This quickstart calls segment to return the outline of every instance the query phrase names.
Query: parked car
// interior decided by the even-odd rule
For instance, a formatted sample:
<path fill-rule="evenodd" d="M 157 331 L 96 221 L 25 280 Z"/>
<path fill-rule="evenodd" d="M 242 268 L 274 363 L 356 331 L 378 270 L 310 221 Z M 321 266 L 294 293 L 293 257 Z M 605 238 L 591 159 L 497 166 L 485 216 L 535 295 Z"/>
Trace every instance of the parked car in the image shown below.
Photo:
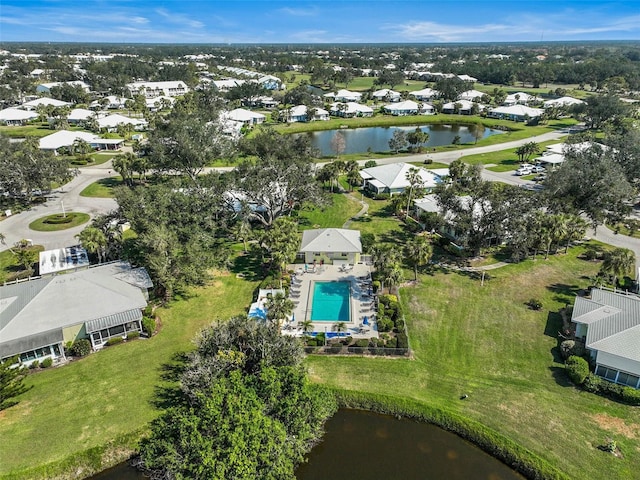
<path fill-rule="evenodd" d="M 544 173 L 539 173 L 535 178 L 534 176 L 533 181 L 538 182 L 544 181 L 546 178 L 546 174 Z"/>
<path fill-rule="evenodd" d="M 532 173 L 541 173 L 545 172 L 545 167 L 544 167 L 541 165 L 536 165 L 531 168 Z"/>
<path fill-rule="evenodd" d="M 532 173 L 532 167 L 521 167 L 515 171 L 515 175 L 517 176 L 521 176 L 528 175 Z"/>

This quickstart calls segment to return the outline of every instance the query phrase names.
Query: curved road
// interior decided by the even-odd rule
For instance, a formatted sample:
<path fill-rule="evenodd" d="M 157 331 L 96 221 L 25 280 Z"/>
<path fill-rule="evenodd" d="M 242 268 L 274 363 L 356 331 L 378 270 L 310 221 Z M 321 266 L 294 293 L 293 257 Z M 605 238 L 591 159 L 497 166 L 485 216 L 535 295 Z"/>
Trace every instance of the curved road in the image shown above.
<path fill-rule="evenodd" d="M 79 173 L 72 181 L 51 193 L 46 202 L 27 211 L 11 216 L 0 223 L 0 230 L 5 236 L 5 245 L 0 245 L 0 252 L 22 239 L 30 239 L 36 244 L 44 245 L 48 249 L 58 248 L 78 243 L 75 237 L 87 224 L 75 228 L 56 232 L 37 232 L 29 229 L 28 225 L 37 218 L 54 213 L 62 213 L 62 202 L 65 210 L 88 213 L 92 216 L 110 211 L 118 207 L 114 199 L 80 197 L 80 192 L 89 185 L 101 179 L 116 175 L 110 161 L 101 165 L 79 169 Z M 435 162 L 449 164 L 460 157 L 515 148 L 531 141 L 539 143 L 554 140 L 559 140 L 568 134 L 560 131 L 546 133 L 538 136 L 497 144 L 443 152 L 376 159 L 377 164 L 389 164 L 399 162 L 421 162 L 430 157 Z M 608 244 L 629 249 L 635 252 L 638 268 L 640 268 L 640 239 L 617 235 L 602 225 L 596 232 L 588 232 L 591 237 Z M 483 179 L 518 185 L 530 185 L 533 183 L 515 176 L 511 172 L 493 172 L 483 169 Z M 358 163 L 364 166 L 365 159 Z"/>

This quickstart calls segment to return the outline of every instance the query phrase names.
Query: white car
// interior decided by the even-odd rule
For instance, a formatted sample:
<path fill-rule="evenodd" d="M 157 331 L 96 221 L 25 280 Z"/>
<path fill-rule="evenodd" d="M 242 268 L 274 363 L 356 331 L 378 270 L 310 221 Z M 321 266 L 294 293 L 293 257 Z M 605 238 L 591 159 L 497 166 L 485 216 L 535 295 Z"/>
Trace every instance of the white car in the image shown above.
<path fill-rule="evenodd" d="M 544 167 L 541 165 L 536 165 L 531 168 L 532 173 L 541 173 L 545 172 L 545 167 Z"/>
<path fill-rule="evenodd" d="M 532 173 L 532 167 L 521 167 L 515 171 L 515 175 L 517 176 L 521 176 L 528 175 Z"/>

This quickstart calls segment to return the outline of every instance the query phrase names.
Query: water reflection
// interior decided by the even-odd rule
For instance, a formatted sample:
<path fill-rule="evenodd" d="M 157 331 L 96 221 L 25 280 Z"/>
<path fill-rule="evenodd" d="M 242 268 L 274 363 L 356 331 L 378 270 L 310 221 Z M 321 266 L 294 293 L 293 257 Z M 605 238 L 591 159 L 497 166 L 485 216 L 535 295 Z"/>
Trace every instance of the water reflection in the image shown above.
<path fill-rule="evenodd" d="M 340 153 L 363 153 L 369 150 L 373 152 L 385 152 L 390 151 L 389 142 L 395 130 L 401 130 L 407 133 L 415 130 L 417 126 L 405 126 L 401 127 L 372 127 L 351 129 L 331 130 L 305 133 L 299 135 L 308 135 L 313 146 L 319 150 L 323 156 L 334 155 L 331 141 L 338 131 L 344 136 L 345 142 L 345 151 Z M 455 137 L 459 136 L 459 143 L 471 143 L 483 138 L 504 132 L 477 125 L 466 126 L 462 125 L 424 125 L 420 127 L 422 131 L 429 134 L 429 141 L 423 146 L 432 147 L 452 144 Z"/>
<path fill-rule="evenodd" d="M 361 411 L 341 410 L 327 423 L 324 441 L 312 450 L 307 463 L 300 466 L 295 474 L 298 480 L 332 479 L 337 480 L 368 480 L 381 478 L 411 480 L 440 479 L 455 480 L 459 479 L 490 480 L 520 480 L 524 478 L 500 462 L 464 440 L 435 426 Z"/>

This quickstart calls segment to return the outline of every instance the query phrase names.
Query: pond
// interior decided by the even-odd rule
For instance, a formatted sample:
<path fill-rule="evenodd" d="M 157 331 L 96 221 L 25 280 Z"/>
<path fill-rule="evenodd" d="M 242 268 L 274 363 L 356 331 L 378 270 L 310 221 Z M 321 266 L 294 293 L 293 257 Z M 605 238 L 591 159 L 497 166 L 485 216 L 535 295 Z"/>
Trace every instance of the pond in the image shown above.
<path fill-rule="evenodd" d="M 407 133 L 415 130 L 416 126 L 371 127 L 350 129 L 330 130 L 304 133 L 299 135 L 309 135 L 312 145 L 320 151 L 322 156 L 336 155 L 330 143 L 338 131 L 345 136 L 345 149 L 342 153 L 366 153 L 370 147 L 371 152 L 390 152 L 388 141 L 392 138 L 394 131 L 401 130 Z M 479 139 L 502 133 L 504 131 L 487 128 L 481 125 L 476 126 L 454 125 L 424 125 L 420 127 L 422 131 L 429 134 L 429 141 L 423 146 L 432 147 L 452 144 L 456 135 L 460 136 L 460 143 L 473 143 L 476 139 L 474 134 L 477 128 L 481 129 L 482 134 Z"/>
<path fill-rule="evenodd" d="M 470 443 L 451 433 L 432 425 L 363 411 L 341 409 L 327 422 L 324 440 L 309 453 L 307 463 L 300 466 L 296 472 L 297 480 L 331 479 L 336 480 L 366 480 L 384 478 L 410 480 L 438 479 L 459 480 L 525 480 L 522 476 Z M 140 480 L 144 478 L 139 472 L 124 463 L 91 478 L 91 480 Z"/>

